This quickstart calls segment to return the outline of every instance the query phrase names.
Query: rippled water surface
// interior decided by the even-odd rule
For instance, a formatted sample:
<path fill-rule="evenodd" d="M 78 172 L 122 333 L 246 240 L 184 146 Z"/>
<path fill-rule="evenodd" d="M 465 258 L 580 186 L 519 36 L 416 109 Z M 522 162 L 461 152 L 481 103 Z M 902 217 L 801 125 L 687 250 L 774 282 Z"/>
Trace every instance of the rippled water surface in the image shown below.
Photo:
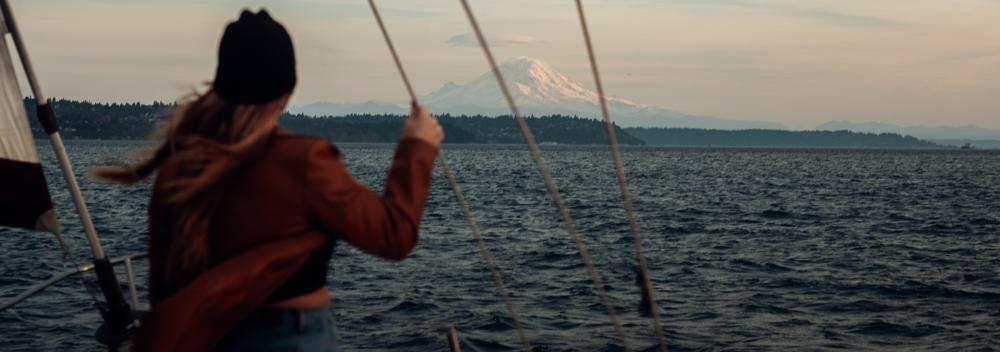
<path fill-rule="evenodd" d="M 625 159 L 668 340 L 671 350 L 996 350 L 1000 344 L 1000 153 L 982 151 L 757 150 L 626 148 Z M 441 174 L 435 177 L 418 248 L 407 261 L 396 263 L 372 258 L 344 245 L 336 248 L 330 278 L 334 299 L 331 307 L 343 350 L 445 351 L 445 328 L 455 325 L 469 350 L 504 351 L 518 348 L 515 332 Z M 587 278 L 584 266 L 550 204 L 535 168 L 523 146 L 452 146 L 446 151 L 517 305 L 532 343 L 551 351 L 617 350 L 621 347 Z M 549 147 L 545 153 L 634 346 L 653 350 L 655 341 L 650 321 L 637 315 L 639 296 L 631 266 L 634 253 L 607 150 L 602 147 Z M 7 351 L 62 350 L 101 351 L 91 337 L 100 320 L 78 280 L 69 280 L 0 315 L 0 349 Z M 132 187 L 110 186 L 80 179 L 107 251 L 115 256 L 144 250 L 148 183 Z M 65 269 L 52 236 L 0 228 L 0 298 L 10 298 L 22 289 Z M 359 180 L 380 190 L 392 152 L 392 145 L 343 145 L 350 168 Z M 142 143 L 74 141 L 68 145 L 78 172 L 117 160 Z M 78 261 L 86 261 L 87 249 L 48 150 L 42 152 L 56 205 Z M 145 290 L 145 263 L 139 264 L 140 290 Z"/>

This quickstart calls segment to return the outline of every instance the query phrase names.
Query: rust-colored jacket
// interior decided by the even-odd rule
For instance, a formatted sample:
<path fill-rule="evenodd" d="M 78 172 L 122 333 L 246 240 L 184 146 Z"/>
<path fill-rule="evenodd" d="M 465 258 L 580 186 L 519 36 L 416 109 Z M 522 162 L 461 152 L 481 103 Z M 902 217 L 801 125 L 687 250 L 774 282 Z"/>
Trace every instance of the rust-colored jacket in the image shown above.
<path fill-rule="evenodd" d="M 371 254 L 390 259 L 403 259 L 411 252 L 417 241 L 419 225 L 429 188 L 437 148 L 414 138 L 399 141 L 382 197 L 354 180 L 345 167 L 337 149 L 324 140 L 293 135 L 277 128 L 269 145 L 259 159 L 244 167 L 240 174 L 226 181 L 227 192 L 212 219 L 212 251 L 216 265 L 176 292 L 165 289 L 162 276 L 167 257 L 171 219 L 161 202 L 160 186 L 177 176 L 177 165 L 168 160 L 160 168 L 150 206 L 150 296 L 154 310 L 145 317 L 133 345 L 133 351 L 202 351 L 210 349 L 236 324 L 264 303 L 270 295 L 301 267 L 307 257 L 330 241 L 343 240 Z"/>

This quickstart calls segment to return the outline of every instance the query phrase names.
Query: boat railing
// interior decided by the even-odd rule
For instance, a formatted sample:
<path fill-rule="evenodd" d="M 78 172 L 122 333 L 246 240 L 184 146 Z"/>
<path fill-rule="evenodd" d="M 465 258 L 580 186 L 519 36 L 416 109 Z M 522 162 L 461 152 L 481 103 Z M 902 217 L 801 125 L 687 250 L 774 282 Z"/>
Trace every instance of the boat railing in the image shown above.
<path fill-rule="evenodd" d="M 36 284 L 8 301 L 0 304 L 0 312 L 13 307 L 31 297 L 60 282 L 75 275 L 87 272 L 94 270 L 94 264 L 81 265 L 76 268 L 59 273 L 47 280 Z M 130 298 L 133 307 L 138 308 L 138 294 L 135 282 L 135 276 L 132 263 L 135 260 L 147 257 L 147 253 L 134 253 L 128 255 L 114 258 L 110 260 L 112 265 L 124 264 L 125 266 Z"/>

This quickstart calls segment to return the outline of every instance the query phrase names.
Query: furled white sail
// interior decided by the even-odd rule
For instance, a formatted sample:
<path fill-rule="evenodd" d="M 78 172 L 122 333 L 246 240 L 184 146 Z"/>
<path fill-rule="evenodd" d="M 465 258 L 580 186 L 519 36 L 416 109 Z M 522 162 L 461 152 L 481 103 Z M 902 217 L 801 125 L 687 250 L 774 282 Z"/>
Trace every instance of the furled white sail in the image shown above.
<path fill-rule="evenodd" d="M 0 226 L 11 226 L 48 231 L 59 234 L 58 223 L 53 212 L 51 200 L 28 121 L 22 94 L 17 79 L 13 58 L 7 44 L 6 27 L 0 19 L 0 78 Z"/>

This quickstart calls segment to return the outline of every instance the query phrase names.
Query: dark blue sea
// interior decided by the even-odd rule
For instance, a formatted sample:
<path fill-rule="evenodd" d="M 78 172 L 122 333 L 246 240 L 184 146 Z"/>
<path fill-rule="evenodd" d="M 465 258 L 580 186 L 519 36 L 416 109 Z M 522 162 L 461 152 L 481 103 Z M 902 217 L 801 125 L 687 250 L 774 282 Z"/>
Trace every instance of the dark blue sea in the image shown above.
<path fill-rule="evenodd" d="M 657 148 L 625 148 L 624 155 L 669 346 L 672 351 L 810 351 L 831 350 L 1000 351 L 1000 151 L 818 150 Z M 345 245 L 338 246 L 331 264 L 332 312 L 343 351 L 446 351 L 445 330 L 456 326 L 468 351 L 511 351 L 519 348 L 515 332 L 443 176 L 437 174 L 425 215 L 419 246 L 409 259 L 400 263 L 375 259 Z M 584 267 L 545 192 L 539 175 L 524 146 L 449 146 L 446 151 L 521 314 L 531 342 L 547 351 L 615 351 L 621 346 L 590 283 Z M 545 154 L 635 349 L 655 349 L 656 342 L 650 320 L 638 314 L 639 290 L 635 285 L 633 248 L 607 148 L 546 146 Z M 68 280 L 0 315 L 0 351 L 102 351 L 92 337 L 100 320 L 79 280 Z M 71 141 L 67 144 L 106 250 L 113 256 L 145 251 L 148 182 L 129 188 L 96 183 L 84 175 L 89 168 L 127 160 L 143 142 Z M 0 228 L 0 300 L 66 269 L 52 235 Z M 77 262 L 86 262 L 89 252 L 46 142 L 39 141 L 54 200 Z M 380 190 L 392 152 L 393 145 L 341 145 L 352 173 L 364 183 Z M 139 290 L 145 294 L 146 262 L 139 262 Z"/>

